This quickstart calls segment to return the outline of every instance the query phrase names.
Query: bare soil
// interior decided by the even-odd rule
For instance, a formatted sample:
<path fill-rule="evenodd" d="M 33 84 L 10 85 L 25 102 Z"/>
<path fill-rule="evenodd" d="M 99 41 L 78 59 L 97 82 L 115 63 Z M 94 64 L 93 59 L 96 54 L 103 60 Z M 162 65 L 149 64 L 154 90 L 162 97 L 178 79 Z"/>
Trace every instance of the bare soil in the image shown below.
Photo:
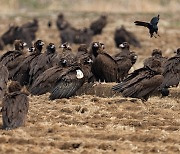
<path fill-rule="evenodd" d="M 40 96 L 29 96 L 30 102 L 30 107 L 26 124 L 25 126 L 17 129 L 8 131 L 0 130 L 0 153 L 48 153 L 79 153 L 84 154 L 93 153 L 116 153 L 120 154 L 141 153 L 180 153 L 180 109 L 179 88 L 172 88 L 170 97 L 162 98 L 155 96 L 151 97 L 148 101 L 144 103 L 138 99 L 124 98 L 120 96 L 113 96 L 106 91 L 105 88 L 99 88 L 94 94 L 99 95 L 88 95 L 76 96 L 69 99 L 62 99 L 51 101 L 48 100 L 48 94 Z M 115 28 L 124 25 L 138 37 L 142 44 L 142 48 L 134 48 L 132 45 L 132 50 L 138 53 L 138 61 L 134 69 L 141 67 L 144 59 L 151 54 L 152 49 L 157 48 L 162 49 L 164 55 L 169 56 L 173 55 L 173 51 L 180 46 L 180 26 L 179 22 L 180 16 L 177 14 L 171 14 L 165 13 L 161 15 L 159 26 L 159 32 L 161 36 L 157 39 L 149 37 L 148 30 L 142 27 L 135 27 L 133 23 L 136 20 L 150 20 L 152 16 L 157 14 L 131 14 L 109 13 L 109 22 L 102 35 L 97 36 L 92 39 L 95 41 L 101 41 L 105 43 L 107 51 L 111 54 L 117 53 L 119 49 L 115 48 L 113 37 Z M 48 29 L 46 25 L 50 18 L 54 23 L 58 11 L 53 16 L 37 16 L 40 20 L 40 29 L 37 34 L 37 39 L 43 39 L 46 43 L 53 42 L 58 46 L 60 44 L 59 33 L 54 24 L 52 28 Z M 67 12 L 64 16 L 76 27 L 81 28 L 88 25 L 100 15 L 100 13 L 74 12 Z M 16 15 L 0 18 L 0 35 L 8 29 L 8 24 L 15 23 L 20 25 L 25 22 L 31 20 L 31 16 Z M 2 53 L 13 47 L 8 45 L 5 50 L 0 53 Z M 73 45 L 74 52 L 78 45 Z M 111 84 L 107 84 L 106 87 L 110 88 Z M 102 92 L 104 97 L 99 97 Z M 2 126 L 2 120 L 0 120 L 0 126 Z"/>

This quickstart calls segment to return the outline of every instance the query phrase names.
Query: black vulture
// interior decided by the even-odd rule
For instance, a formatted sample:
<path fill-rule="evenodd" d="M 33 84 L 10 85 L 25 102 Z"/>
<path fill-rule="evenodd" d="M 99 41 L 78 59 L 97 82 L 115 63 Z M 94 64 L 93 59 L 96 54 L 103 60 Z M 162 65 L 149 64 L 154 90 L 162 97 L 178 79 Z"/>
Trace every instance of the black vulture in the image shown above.
<path fill-rule="evenodd" d="M 119 45 L 123 43 L 124 42 L 128 42 L 132 45 L 136 47 L 141 47 L 140 41 L 139 41 L 135 35 L 131 32 L 126 30 L 124 26 L 120 26 L 122 27 L 116 29 L 114 33 L 114 39 L 116 47 L 119 48 Z"/>
<path fill-rule="evenodd" d="M 21 89 L 22 88 L 20 84 L 16 81 L 12 81 L 10 85 L 9 84 L 8 92 L 5 96 L 2 101 L 2 115 L 3 129 L 10 130 L 8 129 L 12 129 L 25 125 L 25 123 L 29 107 L 29 101 L 26 93 L 22 92 Z"/>
<path fill-rule="evenodd" d="M 29 83 L 30 74 L 29 76 L 31 62 L 34 60 L 37 60 L 38 56 L 43 53 L 41 53 L 44 43 L 42 40 L 37 40 L 34 44 L 34 48 L 35 48 L 32 53 L 25 58 L 17 67 L 14 74 L 13 79 L 14 80 L 19 82 L 22 86 L 24 85 L 28 85 Z M 31 49 L 33 49 L 32 47 Z"/>
<path fill-rule="evenodd" d="M 142 68 L 136 70 L 127 76 L 127 78 L 125 79 L 120 83 L 114 86 L 113 87 L 112 89 L 117 92 L 121 92 L 124 97 L 128 97 L 139 98 L 143 100 L 147 100 L 152 93 L 162 84 L 163 80 L 163 76 L 161 75 L 162 71 L 161 66 L 161 62 L 158 60 L 154 60 L 154 61 L 151 66 L 145 66 Z"/>
<path fill-rule="evenodd" d="M 118 47 L 120 47 L 122 51 L 114 55 L 114 57 L 113 57 L 117 63 L 118 67 L 118 75 L 119 81 L 121 81 L 125 78 L 127 77 L 128 73 L 131 68 L 135 63 L 137 59 L 138 55 L 131 51 L 130 52 L 130 48 L 129 43 L 125 42 L 124 42 Z"/>
<path fill-rule="evenodd" d="M 38 56 L 36 60 L 32 60 L 32 62 L 30 64 L 30 69 L 29 73 L 30 77 L 29 81 L 29 85 L 31 85 L 34 80 L 41 74 L 46 70 L 52 67 L 57 63 L 56 60 L 57 54 L 55 46 L 53 43 L 48 43 L 50 44 L 46 47 L 46 51 Z"/>
<path fill-rule="evenodd" d="M 27 52 L 24 51 L 24 47 L 26 46 L 26 43 L 20 40 L 15 40 L 14 47 L 15 45 L 15 49 L 10 51 L 8 51 L 0 57 L 0 62 L 5 65 L 8 69 L 9 73 L 9 79 L 10 79 L 14 76 L 14 72 L 16 68 L 19 64 L 20 63 L 22 62 L 27 55 Z"/>
<path fill-rule="evenodd" d="M 179 83 L 180 79 L 180 48 L 177 49 L 177 54 L 174 56 L 168 59 L 165 63 L 163 69 L 163 73 L 164 79 L 160 87 L 161 89 L 166 87 L 168 88 L 172 86 L 176 86 L 177 87 Z"/>
<path fill-rule="evenodd" d="M 108 54 L 104 51 L 104 44 L 102 43 L 97 42 L 93 42 L 92 45 L 92 51 L 95 58 L 93 61 L 92 67 L 92 71 L 97 81 L 106 82 L 117 82 L 118 80 L 118 69 L 116 61 Z"/>
<path fill-rule="evenodd" d="M 92 22 L 90 26 L 90 28 L 93 32 L 94 35 L 101 34 L 103 29 L 107 24 L 107 16 L 103 15 L 101 16 L 99 16 L 101 17 L 97 19 L 97 20 Z"/>

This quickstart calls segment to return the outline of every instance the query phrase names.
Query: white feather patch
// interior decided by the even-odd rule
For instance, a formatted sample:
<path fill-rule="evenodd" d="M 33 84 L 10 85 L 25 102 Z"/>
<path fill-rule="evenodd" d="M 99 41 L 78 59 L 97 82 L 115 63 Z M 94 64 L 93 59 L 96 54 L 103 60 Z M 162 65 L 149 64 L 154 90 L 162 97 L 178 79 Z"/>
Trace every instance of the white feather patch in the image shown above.
<path fill-rule="evenodd" d="M 79 80 L 80 79 L 84 77 L 84 75 L 82 71 L 80 70 L 76 70 L 76 74 L 77 72 L 76 76 Z"/>
<path fill-rule="evenodd" d="M 124 46 L 125 48 L 124 44 L 120 44 L 119 46 L 123 48 Z"/>

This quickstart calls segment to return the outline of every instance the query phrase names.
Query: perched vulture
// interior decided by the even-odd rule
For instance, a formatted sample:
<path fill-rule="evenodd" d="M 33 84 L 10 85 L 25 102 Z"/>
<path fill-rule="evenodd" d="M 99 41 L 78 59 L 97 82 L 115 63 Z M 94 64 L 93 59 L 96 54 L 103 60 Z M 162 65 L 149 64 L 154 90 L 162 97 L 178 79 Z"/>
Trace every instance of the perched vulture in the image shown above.
<path fill-rule="evenodd" d="M 93 32 L 94 35 L 101 34 L 103 29 L 107 24 L 107 16 L 103 15 L 101 16 L 100 17 L 100 18 L 95 21 L 91 23 L 90 28 Z"/>
<path fill-rule="evenodd" d="M 44 43 L 42 40 L 37 40 L 34 44 L 34 48 L 35 48 L 31 54 L 24 59 L 25 60 L 21 62 L 16 69 L 14 75 L 13 80 L 18 81 L 22 86 L 24 85 L 28 85 L 29 83 L 30 74 L 29 76 L 30 68 L 30 66 L 33 60 L 37 60 L 38 57 L 41 53 Z M 33 49 L 32 47 L 31 49 Z"/>
<path fill-rule="evenodd" d="M 71 27 L 70 23 L 67 21 L 62 13 L 61 12 L 58 16 L 58 17 L 56 21 L 56 25 L 59 31 L 61 31 L 68 27 Z"/>
<path fill-rule="evenodd" d="M 2 101 L 2 115 L 3 129 L 12 129 L 25 125 L 25 123 L 29 107 L 29 101 L 26 93 L 22 92 L 21 93 L 21 88 L 20 84 L 16 81 L 12 81 L 12 82 L 9 86 L 8 91 L 9 91 L 5 96 Z"/>
<path fill-rule="evenodd" d="M 62 51 L 59 55 L 59 60 L 62 67 L 69 66 L 71 66 L 72 62 L 73 64 L 75 60 L 75 56 L 73 52 L 72 51 L 72 47 L 71 49 L 69 42 L 68 44 L 67 42 L 63 44 L 59 47 L 63 50 Z M 60 68 L 60 65 L 59 66 Z"/>
<path fill-rule="evenodd" d="M 9 79 L 10 79 L 14 76 L 14 72 L 16 68 L 19 64 L 20 63 L 22 62 L 27 55 L 25 51 L 24 53 L 24 48 L 26 45 L 26 43 L 20 40 L 15 40 L 14 47 L 15 45 L 15 50 L 9 51 L 8 51 L 0 57 L 0 62 L 5 65 L 8 69 L 9 73 Z"/>
<path fill-rule="evenodd" d="M 140 41 L 139 41 L 133 33 L 126 30 L 124 26 L 121 26 L 121 28 L 116 29 L 114 35 L 114 40 L 117 48 L 119 48 L 119 45 L 123 43 L 124 42 L 128 42 L 132 45 L 136 47 L 141 47 Z"/>
<path fill-rule="evenodd" d="M 84 74 L 84 76 L 86 80 L 86 81 L 91 82 L 93 79 L 93 74 L 91 70 L 92 64 L 93 63 L 92 56 L 89 52 L 88 50 L 88 46 L 85 44 L 81 44 L 78 49 L 78 51 L 76 55 L 76 58 L 79 63 L 82 70 Z"/>
<path fill-rule="evenodd" d="M 162 56 L 162 51 L 158 49 L 154 49 L 152 52 L 152 53 L 151 57 L 148 58 L 144 60 L 144 64 L 145 66 L 152 65 L 153 60 L 156 59 L 160 61 L 161 63 L 162 68 L 167 60 L 167 58 Z"/>
<path fill-rule="evenodd" d="M 49 43 L 49 44 L 46 48 L 46 52 L 43 53 L 38 56 L 36 60 L 34 60 L 30 63 L 30 67 L 29 76 L 30 74 L 29 84 L 31 85 L 34 80 L 41 74 L 46 70 L 52 67 L 53 67 L 54 64 L 57 63 L 56 60 L 57 55 L 55 45 L 53 43 Z"/>
<path fill-rule="evenodd" d="M 177 55 L 175 55 L 175 56 L 168 59 L 165 63 L 163 69 L 163 73 L 164 79 L 160 87 L 161 89 L 166 87 L 167 88 L 172 87 L 170 86 L 175 86 L 177 87 L 179 83 L 180 79 L 180 48 L 178 48 L 177 51 Z"/>
<path fill-rule="evenodd" d="M 35 81 L 32 85 L 30 92 L 34 95 L 39 95 L 49 92 L 51 93 L 50 98 L 51 99 L 66 98 L 70 97 L 75 94 L 76 91 L 82 86 L 85 81 L 83 72 L 81 71 L 80 67 L 75 64 L 72 64 L 72 66 L 65 67 L 61 67 L 55 66 L 51 68 L 50 68 L 41 74 Z"/>
<path fill-rule="evenodd" d="M 128 73 L 131 68 L 135 63 L 137 59 L 137 55 L 134 52 L 130 51 L 130 48 L 129 43 L 125 42 L 124 42 L 118 47 L 120 47 L 122 51 L 119 53 L 118 53 L 113 57 L 117 63 L 118 67 L 118 75 L 119 81 L 121 81 L 125 78 L 127 77 Z"/>
<path fill-rule="evenodd" d="M 0 64 L 0 100 L 3 100 L 1 99 L 5 96 L 4 95 L 7 90 L 7 85 L 9 73 L 7 67 L 5 66 L 1 63 Z"/>
<path fill-rule="evenodd" d="M 162 73 L 161 66 L 161 62 L 158 60 L 154 60 L 154 61 L 151 66 L 145 66 L 142 68 L 135 70 L 133 73 L 129 74 L 127 78 L 120 83 L 116 85 L 112 88 L 114 91 L 121 92 L 124 97 L 128 97 L 139 98 L 143 100 L 147 100 L 152 93 L 161 85 L 163 81 L 163 76 L 160 74 Z"/>
<path fill-rule="evenodd" d="M 93 61 L 92 67 L 92 71 L 97 81 L 106 82 L 117 82 L 118 80 L 118 69 L 116 61 L 108 54 L 104 51 L 104 44 L 97 42 L 93 42 L 92 45 L 92 51 L 95 58 Z"/>
<path fill-rule="evenodd" d="M 32 41 L 35 40 L 36 36 L 36 32 L 37 32 L 39 26 L 38 25 L 38 20 L 36 19 L 34 19 L 33 22 L 29 22 L 24 24 L 25 25 L 19 26 L 10 26 L 8 30 L 2 35 L 0 40 L 1 40 L 2 43 L 1 44 L 3 43 L 3 47 L 4 45 L 13 44 L 15 40 L 23 40 L 21 41 L 26 42 L 28 47 L 32 46 Z"/>
<path fill-rule="evenodd" d="M 90 44 L 92 40 L 93 34 L 92 30 L 88 28 L 81 29 L 77 29 L 73 27 L 66 27 L 65 29 L 61 31 L 60 36 L 62 44 L 63 43 L 67 42 L 71 43 L 80 44 Z"/>

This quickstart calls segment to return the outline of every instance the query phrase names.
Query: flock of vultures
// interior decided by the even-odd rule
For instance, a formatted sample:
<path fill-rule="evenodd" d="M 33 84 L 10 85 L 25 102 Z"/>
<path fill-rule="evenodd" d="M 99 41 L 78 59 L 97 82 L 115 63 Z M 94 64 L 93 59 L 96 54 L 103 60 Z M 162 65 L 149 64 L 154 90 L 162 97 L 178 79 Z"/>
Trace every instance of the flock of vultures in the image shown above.
<path fill-rule="evenodd" d="M 169 58 L 163 57 L 161 49 L 154 49 L 151 56 L 144 60 L 144 66 L 130 73 L 129 72 L 132 66 L 136 63 L 138 56 L 135 52 L 131 51 L 130 46 L 142 47 L 140 43 L 132 32 L 127 31 L 124 26 L 115 30 L 114 37 L 115 44 L 119 49 L 119 53 L 115 55 L 110 55 L 106 49 L 104 42 L 92 42 L 92 37 L 95 35 L 100 35 L 107 23 L 107 16 L 103 15 L 97 20 L 92 22 L 88 28 L 80 29 L 74 28 L 65 18 L 63 14 L 59 14 L 56 21 L 57 28 L 60 32 L 61 44 L 57 47 L 52 43 L 47 44 L 45 48 L 43 40 L 36 40 L 36 33 L 39 28 L 38 21 L 37 19 L 20 26 L 10 26 L 7 32 L 2 35 L 0 39 L 0 46 L 1 51 L 6 44 L 14 44 L 14 50 L 5 52 L 0 58 L 0 98 L 2 101 L 2 110 L 1 108 L 4 129 L 12 129 L 24 125 L 29 106 L 28 95 L 40 95 L 50 92 L 49 99 L 51 100 L 64 98 L 68 98 L 76 94 L 76 91 L 86 83 L 95 82 L 115 82 L 118 84 L 114 86 L 113 85 L 112 90 L 119 92 L 125 97 L 139 98 L 145 102 L 154 91 L 168 97 L 169 93 L 168 87 L 177 86 L 180 80 L 180 47 L 176 52 L 176 56 Z M 155 33 L 158 34 L 158 29 L 157 25 L 159 20 L 159 14 L 157 17 L 153 17 L 150 23 L 138 21 L 136 21 L 134 25 L 148 27 L 151 38 Z M 71 48 L 71 43 L 80 44 L 76 52 Z M 53 22 L 49 21 L 47 26 L 51 28 Z M 27 51 L 25 46 L 29 49 Z"/>

